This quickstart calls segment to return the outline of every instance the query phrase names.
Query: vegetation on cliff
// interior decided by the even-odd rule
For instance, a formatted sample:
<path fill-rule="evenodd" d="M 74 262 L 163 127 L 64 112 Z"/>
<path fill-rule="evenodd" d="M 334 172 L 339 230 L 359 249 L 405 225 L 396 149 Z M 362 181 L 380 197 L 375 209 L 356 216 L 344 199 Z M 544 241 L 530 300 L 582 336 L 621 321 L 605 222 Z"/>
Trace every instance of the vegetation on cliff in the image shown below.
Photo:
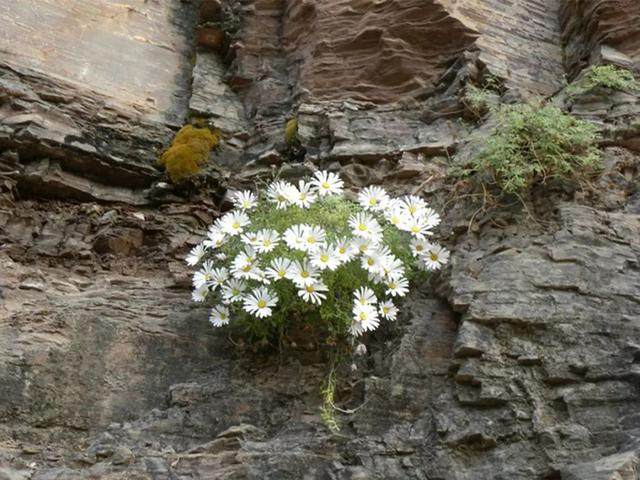
<path fill-rule="evenodd" d="M 208 161 L 210 152 L 219 143 L 220 137 L 218 132 L 211 131 L 209 128 L 205 127 L 200 128 L 192 125 L 185 125 L 175 136 L 171 145 L 161 156 L 158 160 L 159 165 L 164 166 L 170 178 L 173 183 L 178 183 L 190 177 L 199 173 L 203 165 Z"/>

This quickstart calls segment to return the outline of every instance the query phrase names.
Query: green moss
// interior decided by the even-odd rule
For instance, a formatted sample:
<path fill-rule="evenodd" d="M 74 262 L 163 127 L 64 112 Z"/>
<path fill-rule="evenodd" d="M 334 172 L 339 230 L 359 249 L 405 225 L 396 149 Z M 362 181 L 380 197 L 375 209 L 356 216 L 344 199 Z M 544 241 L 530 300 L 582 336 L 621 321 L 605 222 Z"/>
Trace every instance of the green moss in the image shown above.
<path fill-rule="evenodd" d="M 208 161 L 210 151 L 219 143 L 220 137 L 218 132 L 212 132 L 208 127 L 199 128 L 192 125 L 185 125 L 175 136 L 170 147 L 166 150 L 158 160 L 159 165 L 164 166 L 170 178 L 173 183 L 178 183 L 187 178 L 199 173 L 203 165 Z"/>
<path fill-rule="evenodd" d="M 487 140 L 484 148 L 471 164 L 467 174 L 474 173 L 482 182 L 495 185 L 504 193 L 518 193 L 526 190 L 536 183 L 543 183 L 549 179 L 556 178 L 574 180 L 587 177 L 599 168 L 601 163 L 600 153 L 596 145 L 598 139 L 597 128 L 592 124 L 578 119 L 551 105 L 543 106 L 528 104 L 502 106 L 497 113 L 499 121 L 497 126 Z"/>
<path fill-rule="evenodd" d="M 637 81 L 631 71 L 610 65 L 599 66 L 591 67 L 583 78 L 579 81 L 571 85 L 567 88 L 567 92 L 571 95 L 575 95 L 583 93 L 597 87 L 601 87 L 608 88 L 620 91 L 636 91 L 640 90 L 640 82 Z"/>
<path fill-rule="evenodd" d="M 298 122 L 297 117 L 289 120 L 286 124 L 285 129 L 285 141 L 287 145 L 292 145 L 298 142 Z"/>

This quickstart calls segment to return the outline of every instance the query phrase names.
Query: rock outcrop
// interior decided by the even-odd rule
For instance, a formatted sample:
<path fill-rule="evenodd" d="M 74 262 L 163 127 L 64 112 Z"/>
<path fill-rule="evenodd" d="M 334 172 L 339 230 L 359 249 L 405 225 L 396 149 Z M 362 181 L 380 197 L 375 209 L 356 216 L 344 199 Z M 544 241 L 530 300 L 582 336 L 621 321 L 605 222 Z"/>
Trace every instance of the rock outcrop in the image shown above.
<path fill-rule="evenodd" d="M 640 93 L 596 89 L 568 96 L 562 88 L 590 65 L 605 62 L 640 70 L 640 13 L 636 1 L 374 0 L 31 1 L 6 2 L 0 24 L 0 479 L 20 480 L 242 478 L 268 479 L 614 480 L 638 477 L 640 458 Z M 341 415 L 342 431 L 333 435 L 320 420 L 318 386 L 327 372 L 322 355 L 305 345 L 280 357 L 255 353 L 229 341 L 224 331 L 210 328 L 206 309 L 191 303 L 189 273 L 182 258 L 220 211 L 225 188 L 246 184 L 276 168 L 290 178 L 306 173 L 311 163 L 342 172 L 350 185 L 380 184 L 396 192 L 421 194 L 446 213 L 441 232 L 453 253 L 451 265 L 426 285 L 418 285 L 404 305 L 401 319 L 368 340 L 369 351 L 338 388 L 338 402 L 356 413 Z M 536 210 L 515 218 L 510 210 L 481 215 L 478 206 L 452 195 L 448 167 L 473 154 L 492 124 L 466 122 L 463 89 L 492 75 L 500 80 L 502 102 L 545 97 L 575 115 L 600 126 L 605 170 L 589 188 L 535 198 Z M 224 139 L 197 183 L 184 188 L 173 188 L 155 161 L 180 126 L 195 118 L 220 128 Z M 284 142 L 285 121 L 295 116 L 302 148 L 294 153 Z"/>

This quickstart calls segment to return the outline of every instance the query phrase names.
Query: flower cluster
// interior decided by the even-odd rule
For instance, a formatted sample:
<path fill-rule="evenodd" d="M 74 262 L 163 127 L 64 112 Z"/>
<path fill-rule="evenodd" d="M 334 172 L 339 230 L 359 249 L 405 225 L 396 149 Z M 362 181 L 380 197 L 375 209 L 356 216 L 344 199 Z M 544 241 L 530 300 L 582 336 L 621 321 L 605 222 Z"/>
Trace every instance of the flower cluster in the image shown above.
<path fill-rule="evenodd" d="M 263 199 L 249 191 L 235 192 L 232 198 L 236 207 L 222 216 L 210 227 L 206 239 L 192 250 L 186 260 L 189 265 L 198 268 L 193 277 L 193 299 L 198 302 L 215 301 L 209 320 L 215 326 L 227 325 L 232 318 L 243 317 L 266 323 L 280 311 L 290 313 L 299 309 L 306 313 L 320 310 L 321 318 L 337 319 L 338 329 L 356 336 L 376 329 L 382 320 L 395 320 L 399 311 L 394 302 L 408 293 L 410 275 L 418 268 L 426 271 L 438 269 L 448 261 L 449 252 L 429 240 L 441 217 L 418 196 L 390 197 L 382 187 L 367 187 L 358 194 L 357 203 L 346 199 L 343 194 L 344 183 L 335 172 L 317 171 L 312 178 L 294 183 L 277 180 L 269 186 Z"/>

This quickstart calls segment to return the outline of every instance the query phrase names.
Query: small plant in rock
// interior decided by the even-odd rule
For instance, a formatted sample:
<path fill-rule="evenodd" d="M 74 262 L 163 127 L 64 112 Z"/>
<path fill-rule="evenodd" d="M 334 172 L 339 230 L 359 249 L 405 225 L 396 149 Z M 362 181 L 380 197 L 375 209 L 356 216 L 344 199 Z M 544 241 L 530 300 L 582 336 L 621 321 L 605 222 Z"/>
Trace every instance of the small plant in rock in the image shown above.
<path fill-rule="evenodd" d="M 577 95 L 585 92 L 597 87 L 602 87 L 622 91 L 640 91 L 640 82 L 635 79 L 631 71 L 611 65 L 604 65 L 590 68 L 581 80 L 571 85 L 567 88 L 567 92 L 571 95 Z"/>
<path fill-rule="evenodd" d="M 186 179 L 195 175 L 201 171 L 202 167 L 209 159 L 210 151 L 217 146 L 220 140 L 220 134 L 216 131 L 212 131 L 206 127 L 199 128 L 193 125 L 186 125 L 180 129 L 174 138 L 171 145 L 161 156 L 158 160 L 159 165 L 164 166 L 170 178 L 173 183 L 179 183 Z"/>
<path fill-rule="evenodd" d="M 498 78 L 493 76 L 488 76 L 481 87 L 470 84 L 466 85 L 462 99 L 462 101 L 469 111 L 475 118 L 476 120 L 479 119 L 490 110 L 492 105 L 499 94 L 500 87 Z"/>
<path fill-rule="evenodd" d="M 551 105 L 541 106 L 530 104 L 519 104 L 501 107 L 497 112 L 498 124 L 487 140 L 484 148 L 474 159 L 464 175 L 473 174 L 475 179 L 486 185 L 497 186 L 500 191 L 512 194 L 518 194 L 531 188 L 534 184 L 543 183 L 551 179 L 572 180 L 586 179 L 600 168 L 601 162 L 600 152 L 597 147 L 598 135 L 596 126 L 576 118 Z"/>
<path fill-rule="evenodd" d="M 395 321 L 398 311 L 396 302 L 407 294 L 410 282 L 419 272 L 437 270 L 448 261 L 449 252 L 430 240 L 433 228 L 439 224 L 441 217 L 416 195 L 392 199 L 381 187 L 371 186 L 359 192 L 357 203 L 343 196 L 343 183 L 337 174 L 318 170 L 313 178 L 302 180 L 296 185 L 280 180 L 273 181 L 264 192 L 243 191 L 234 193 L 235 208 L 218 219 L 210 228 L 206 239 L 192 250 L 187 259 L 188 264 L 198 268 L 193 277 L 193 300 L 212 304 L 210 319 L 213 326 L 240 325 L 251 338 L 265 340 L 276 338 L 293 325 L 308 327 L 308 331 L 322 331 L 335 339 L 357 337 L 377 329 L 382 321 Z"/>

